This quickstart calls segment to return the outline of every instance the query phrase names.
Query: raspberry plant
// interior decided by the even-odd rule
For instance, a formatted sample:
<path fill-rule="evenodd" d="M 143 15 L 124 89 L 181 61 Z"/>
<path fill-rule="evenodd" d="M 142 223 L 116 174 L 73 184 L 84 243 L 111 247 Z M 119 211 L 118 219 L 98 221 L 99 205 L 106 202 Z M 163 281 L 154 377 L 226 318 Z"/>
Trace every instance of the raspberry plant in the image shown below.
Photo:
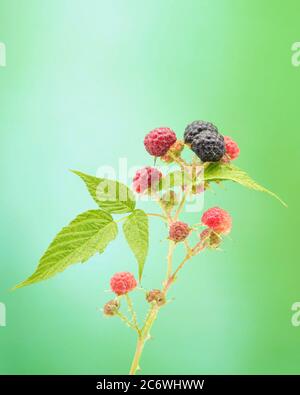
<path fill-rule="evenodd" d="M 122 228 L 129 246 L 133 253 L 138 265 L 138 283 L 132 273 L 124 272 L 113 274 L 110 283 L 111 290 L 116 295 L 103 306 L 103 314 L 108 317 L 118 317 L 137 334 L 137 344 L 129 374 L 135 374 L 139 368 L 140 358 L 146 342 L 150 337 L 150 331 L 161 309 L 165 307 L 168 300 L 168 292 L 178 277 L 179 273 L 190 260 L 206 249 L 218 249 L 224 237 L 229 234 L 233 222 L 228 212 L 218 207 L 211 208 L 202 213 L 201 224 L 188 224 L 181 221 L 180 217 L 190 196 L 204 193 L 214 183 L 232 181 L 255 190 L 269 193 L 285 204 L 278 196 L 256 183 L 243 171 L 231 163 L 240 153 L 238 145 L 229 137 L 223 137 L 212 123 L 203 121 L 195 121 L 186 127 L 183 141 L 177 139 L 175 132 L 168 128 L 156 128 L 146 135 L 144 142 L 147 152 L 155 158 L 159 157 L 163 162 L 177 165 L 178 169 L 164 175 L 157 168 L 148 166 L 137 171 L 133 181 L 132 189 L 114 180 L 99 178 L 76 171 L 72 171 L 83 180 L 90 194 L 99 207 L 80 214 L 58 233 L 42 257 L 35 272 L 15 288 L 20 288 L 52 277 L 75 263 L 83 263 L 97 253 L 102 253 L 118 234 L 118 222 L 122 222 Z M 168 252 L 166 262 L 166 275 L 159 289 L 145 290 L 141 288 L 143 271 L 148 253 L 149 241 L 149 217 L 156 217 L 167 225 Z M 138 320 L 130 294 L 141 289 L 145 294 L 145 302 L 150 305 L 142 324 Z M 156 201 L 160 209 L 160 213 L 149 213 L 136 207 L 136 195 L 148 195 Z M 180 263 L 174 261 L 174 251 L 180 244 L 185 250 L 185 257 Z M 192 153 L 192 159 L 188 160 L 183 158 L 183 149 Z M 190 236 L 196 233 L 198 238 L 196 244 L 192 245 Z M 116 221 L 113 214 L 124 215 Z M 122 311 L 122 305 L 127 306 L 126 312 Z M 181 192 L 180 199 L 177 191 Z"/>

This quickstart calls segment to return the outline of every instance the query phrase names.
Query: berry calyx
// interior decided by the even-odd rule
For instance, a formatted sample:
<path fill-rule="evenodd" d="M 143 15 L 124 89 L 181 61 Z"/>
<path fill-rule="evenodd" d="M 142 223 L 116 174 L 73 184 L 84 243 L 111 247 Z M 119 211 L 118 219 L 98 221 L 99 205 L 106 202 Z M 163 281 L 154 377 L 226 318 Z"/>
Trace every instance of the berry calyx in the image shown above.
<path fill-rule="evenodd" d="M 209 122 L 203 121 L 199 120 L 201 121 L 195 121 L 188 125 L 187 126 L 184 133 L 184 142 L 187 144 L 192 144 L 194 140 L 194 139 L 198 137 L 200 133 L 206 130 L 209 130 L 213 132 L 218 133 L 218 130 L 216 126 Z"/>
<path fill-rule="evenodd" d="M 209 248 L 214 249 L 218 248 L 220 245 L 222 240 L 219 234 L 209 228 L 207 228 L 203 230 L 200 235 L 200 239 L 204 244 L 205 246 Z"/>
<path fill-rule="evenodd" d="M 165 304 L 166 303 L 166 299 L 164 293 L 157 289 L 156 289 L 149 291 L 146 295 L 146 299 L 149 303 L 156 302 L 158 306 L 161 306 Z"/>
<path fill-rule="evenodd" d="M 170 226 L 169 233 L 169 239 L 174 241 L 175 242 L 180 242 L 186 239 L 190 232 L 190 228 L 189 228 L 188 224 L 185 223 L 180 221 L 175 221 L 177 222 L 173 222 Z"/>
<path fill-rule="evenodd" d="M 112 316 L 116 315 L 119 309 L 120 305 L 119 301 L 117 300 L 110 300 L 104 305 L 103 310 L 104 315 L 108 316 Z"/>
<path fill-rule="evenodd" d="M 204 162 L 217 162 L 222 158 L 225 153 L 225 146 L 224 137 L 218 133 L 210 130 L 203 130 L 198 136 L 194 138 L 191 147 L 195 154 Z"/>
<path fill-rule="evenodd" d="M 176 140 L 176 141 L 169 149 L 166 154 L 161 157 L 162 160 L 168 163 L 172 163 L 174 161 L 174 157 L 179 157 L 184 147 L 184 142 L 180 140 Z"/>
<path fill-rule="evenodd" d="M 137 283 L 134 277 L 131 273 L 127 272 L 119 272 L 121 273 L 117 273 L 111 278 L 110 282 L 111 290 L 117 295 L 122 295 L 126 294 L 131 291 L 136 287 Z"/>
<path fill-rule="evenodd" d="M 157 169 L 152 167 L 144 167 L 146 168 L 139 169 L 136 173 L 133 179 L 133 188 L 137 193 L 141 193 L 149 189 L 154 189 L 157 185 L 159 181 L 162 177 L 162 173 Z"/>
<path fill-rule="evenodd" d="M 231 217 L 228 212 L 218 207 L 208 209 L 202 216 L 201 220 L 203 225 L 205 225 L 217 233 L 222 234 L 227 234 L 231 231 L 232 221 Z"/>
<path fill-rule="evenodd" d="M 235 159 L 239 156 L 240 150 L 237 143 L 232 139 L 228 136 L 224 136 L 225 148 L 225 158 L 226 156 L 229 160 L 233 160 Z"/>
<path fill-rule="evenodd" d="M 170 212 L 174 207 L 174 206 L 178 204 L 178 198 L 175 192 L 171 190 L 167 192 L 161 197 L 160 201 L 166 211 Z"/>
<path fill-rule="evenodd" d="M 162 128 L 157 128 L 148 133 L 145 137 L 144 141 L 144 145 L 149 154 L 156 157 L 160 157 L 166 154 L 169 149 L 176 141 L 176 135 L 174 131 L 169 128 L 165 127 L 160 127 Z"/>

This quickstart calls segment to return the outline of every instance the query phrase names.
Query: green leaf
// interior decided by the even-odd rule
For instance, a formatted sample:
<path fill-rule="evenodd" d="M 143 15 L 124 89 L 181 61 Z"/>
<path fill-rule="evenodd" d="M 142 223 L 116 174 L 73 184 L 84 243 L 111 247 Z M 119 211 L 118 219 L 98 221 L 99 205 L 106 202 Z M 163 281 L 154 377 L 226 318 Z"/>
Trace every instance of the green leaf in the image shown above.
<path fill-rule="evenodd" d="M 54 239 L 42 257 L 36 271 L 27 279 L 15 287 L 20 288 L 52 277 L 58 273 L 63 271 L 70 265 L 80 262 L 84 262 L 96 253 L 103 252 L 109 243 L 116 237 L 118 230 L 117 225 L 110 214 L 100 210 L 90 210 L 79 215 L 67 226 L 60 231 Z"/>
<path fill-rule="evenodd" d="M 204 181 L 215 181 L 230 180 L 238 183 L 248 188 L 259 191 L 267 193 L 272 196 L 279 200 L 283 205 L 287 207 L 286 203 L 278 196 L 276 194 L 255 182 L 254 180 L 249 177 L 247 173 L 237 167 L 230 164 L 210 163 L 204 172 Z"/>
<path fill-rule="evenodd" d="M 78 171 L 71 171 L 80 177 L 85 183 L 91 195 L 97 204 L 104 210 L 108 212 L 118 214 L 132 212 L 134 209 L 136 204 L 134 195 L 130 189 L 125 185 L 117 181 L 112 180 L 103 178 L 94 177 Z"/>
<path fill-rule="evenodd" d="M 141 280 L 142 275 L 146 258 L 148 253 L 149 237 L 149 227 L 148 218 L 144 211 L 137 209 L 127 217 L 123 225 L 123 230 L 127 241 L 129 245 L 135 256 L 138 263 L 139 273 L 139 279 Z"/>
<path fill-rule="evenodd" d="M 192 181 L 191 175 L 187 172 L 188 171 L 184 172 L 181 170 L 177 170 L 173 172 L 171 172 L 161 179 L 158 185 L 158 189 L 160 190 L 164 190 L 173 188 L 178 186 L 180 187 L 185 186 L 191 183 Z"/>

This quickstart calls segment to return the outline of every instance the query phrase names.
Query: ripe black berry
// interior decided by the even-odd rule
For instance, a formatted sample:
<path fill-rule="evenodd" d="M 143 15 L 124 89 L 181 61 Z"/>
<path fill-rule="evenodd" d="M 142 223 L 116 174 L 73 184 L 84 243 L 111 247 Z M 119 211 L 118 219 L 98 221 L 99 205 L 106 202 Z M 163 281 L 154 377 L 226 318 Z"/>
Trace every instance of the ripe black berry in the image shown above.
<path fill-rule="evenodd" d="M 216 126 L 209 122 L 203 121 L 194 121 L 186 127 L 184 134 L 184 139 L 185 143 L 190 144 L 192 144 L 193 141 L 202 131 L 207 130 L 214 131 L 212 132 L 218 133 L 218 130 Z"/>
<path fill-rule="evenodd" d="M 193 140 L 191 148 L 200 159 L 204 162 L 217 162 L 222 158 L 225 153 L 225 148 L 224 137 L 214 131 L 206 130 L 203 131 Z"/>

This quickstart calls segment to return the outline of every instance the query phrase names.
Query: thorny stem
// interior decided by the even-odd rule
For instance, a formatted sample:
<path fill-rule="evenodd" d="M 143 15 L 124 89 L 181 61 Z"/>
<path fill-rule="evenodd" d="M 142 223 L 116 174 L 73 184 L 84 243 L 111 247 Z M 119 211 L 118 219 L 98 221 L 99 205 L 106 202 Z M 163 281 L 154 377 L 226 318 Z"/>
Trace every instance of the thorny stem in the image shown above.
<path fill-rule="evenodd" d="M 162 219 L 167 222 L 168 222 L 168 221 L 167 217 L 160 214 L 152 213 L 145 213 L 149 216 L 158 217 Z"/>
<path fill-rule="evenodd" d="M 140 330 L 138 326 L 136 314 L 133 307 L 132 301 L 130 297 L 127 292 L 127 294 L 125 295 L 128 306 L 128 309 L 131 315 L 132 319 L 132 325 L 137 332 L 140 333 Z"/>
<path fill-rule="evenodd" d="M 129 374 L 133 375 L 140 369 L 139 365 L 139 361 L 143 351 L 144 346 L 146 341 L 150 339 L 150 331 L 155 321 L 160 308 L 158 305 L 153 303 L 146 318 L 145 323 L 139 334 L 137 342 L 135 354 L 133 360 Z M 183 260 L 174 272 L 174 273 L 169 275 L 166 282 L 164 284 L 162 291 L 165 295 L 176 278 L 179 272 L 191 257 L 205 248 L 205 246 L 201 241 L 192 249 L 188 252 Z M 170 260 L 171 259 L 175 248 L 171 248 Z"/>
<path fill-rule="evenodd" d="M 146 341 L 150 339 L 150 331 L 159 311 L 159 306 L 155 304 L 152 304 L 146 319 L 145 322 L 144 326 L 141 331 L 141 332 L 138 337 L 136 349 L 135 353 L 130 370 L 129 374 L 133 376 L 136 372 L 136 371 L 140 369 L 139 365 L 139 361 Z"/>
<path fill-rule="evenodd" d="M 116 314 L 127 326 L 136 331 L 136 329 L 131 323 L 125 315 L 124 315 L 119 311 L 117 311 Z"/>
<path fill-rule="evenodd" d="M 184 159 L 179 156 L 179 157 L 175 155 L 174 154 L 169 152 L 168 154 L 174 161 L 175 162 L 183 169 L 188 166 L 190 165 L 184 160 Z"/>
<path fill-rule="evenodd" d="M 169 247 L 167 259 L 167 277 L 166 279 L 167 281 L 170 276 L 172 271 L 172 263 L 173 253 L 175 248 L 175 244 L 174 241 L 170 240 L 169 243 Z"/>
<path fill-rule="evenodd" d="M 161 201 L 159 195 L 157 198 L 157 202 L 161 208 L 165 215 L 167 219 L 168 223 L 171 223 L 172 222 L 172 218 L 170 214 L 165 208 Z"/>
<path fill-rule="evenodd" d="M 174 221 L 178 221 L 177 220 L 183 208 L 187 198 L 187 196 L 189 192 L 189 190 L 187 190 L 183 192 L 183 195 L 180 203 L 178 207 L 174 217 Z"/>

